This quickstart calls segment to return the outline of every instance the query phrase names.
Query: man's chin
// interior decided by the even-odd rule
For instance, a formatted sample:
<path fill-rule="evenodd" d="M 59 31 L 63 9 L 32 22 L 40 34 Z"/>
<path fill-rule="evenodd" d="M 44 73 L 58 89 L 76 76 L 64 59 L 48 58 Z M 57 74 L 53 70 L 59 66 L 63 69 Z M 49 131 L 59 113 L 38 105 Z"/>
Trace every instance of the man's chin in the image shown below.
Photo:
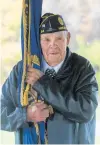
<path fill-rule="evenodd" d="M 53 61 L 56 62 L 60 60 L 60 57 L 54 56 L 50 56 L 49 59 L 49 61 Z"/>
<path fill-rule="evenodd" d="M 56 59 L 51 57 L 48 61 L 48 64 L 51 66 L 55 66 L 60 63 L 60 59 Z M 58 60 L 58 61 L 57 62 L 57 60 Z"/>

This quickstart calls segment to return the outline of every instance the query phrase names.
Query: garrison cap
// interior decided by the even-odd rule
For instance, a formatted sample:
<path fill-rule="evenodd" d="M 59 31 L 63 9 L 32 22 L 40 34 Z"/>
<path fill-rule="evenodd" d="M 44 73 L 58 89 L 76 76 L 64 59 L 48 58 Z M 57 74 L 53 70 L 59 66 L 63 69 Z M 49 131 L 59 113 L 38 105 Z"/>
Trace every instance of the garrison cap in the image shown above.
<path fill-rule="evenodd" d="M 51 33 L 61 31 L 67 31 L 66 25 L 61 15 L 51 13 L 47 13 L 45 14 L 41 17 L 40 26 L 40 34 Z"/>

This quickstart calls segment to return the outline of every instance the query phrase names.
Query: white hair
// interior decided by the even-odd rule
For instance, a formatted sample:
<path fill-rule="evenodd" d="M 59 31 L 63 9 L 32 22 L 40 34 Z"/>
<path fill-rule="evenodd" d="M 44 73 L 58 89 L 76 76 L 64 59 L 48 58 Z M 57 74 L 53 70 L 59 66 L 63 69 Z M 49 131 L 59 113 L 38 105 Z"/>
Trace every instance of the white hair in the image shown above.
<path fill-rule="evenodd" d="M 67 37 L 68 31 L 57 31 L 59 32 L 54 32 L 59 34 L 61 35 L 62 34 L 66 35 L 64 36 Z"/>

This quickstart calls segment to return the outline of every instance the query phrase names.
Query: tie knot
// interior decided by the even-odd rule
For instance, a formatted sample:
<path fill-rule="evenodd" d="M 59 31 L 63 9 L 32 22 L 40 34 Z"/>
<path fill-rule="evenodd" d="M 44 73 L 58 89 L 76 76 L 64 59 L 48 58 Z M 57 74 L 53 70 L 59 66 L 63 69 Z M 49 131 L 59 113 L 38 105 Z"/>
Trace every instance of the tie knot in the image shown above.
<path fill-rule="evenodd" d="M 47 69 L 45 72 L 45 74 L 49 76 L 50 77 L 54 78 L 56 75 L 56 73 L 54 69 Z"/>

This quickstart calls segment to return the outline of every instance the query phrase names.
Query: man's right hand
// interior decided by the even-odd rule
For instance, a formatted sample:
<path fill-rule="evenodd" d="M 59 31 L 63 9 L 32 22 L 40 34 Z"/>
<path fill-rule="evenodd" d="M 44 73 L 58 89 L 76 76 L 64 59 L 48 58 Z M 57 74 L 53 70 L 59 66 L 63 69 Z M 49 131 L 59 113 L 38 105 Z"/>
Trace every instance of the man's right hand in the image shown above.
<path fill-rule="evenodd" d="M 47 105 L 43 102 L 39 102 L 37 103 L 36 103 L 32 106 L 30 107 L 29 105 L 27 108 L 27 121 L 38 122 L 45 121 L 47 117 L 48 119 L 49 115 L 49 110 Z"/>

